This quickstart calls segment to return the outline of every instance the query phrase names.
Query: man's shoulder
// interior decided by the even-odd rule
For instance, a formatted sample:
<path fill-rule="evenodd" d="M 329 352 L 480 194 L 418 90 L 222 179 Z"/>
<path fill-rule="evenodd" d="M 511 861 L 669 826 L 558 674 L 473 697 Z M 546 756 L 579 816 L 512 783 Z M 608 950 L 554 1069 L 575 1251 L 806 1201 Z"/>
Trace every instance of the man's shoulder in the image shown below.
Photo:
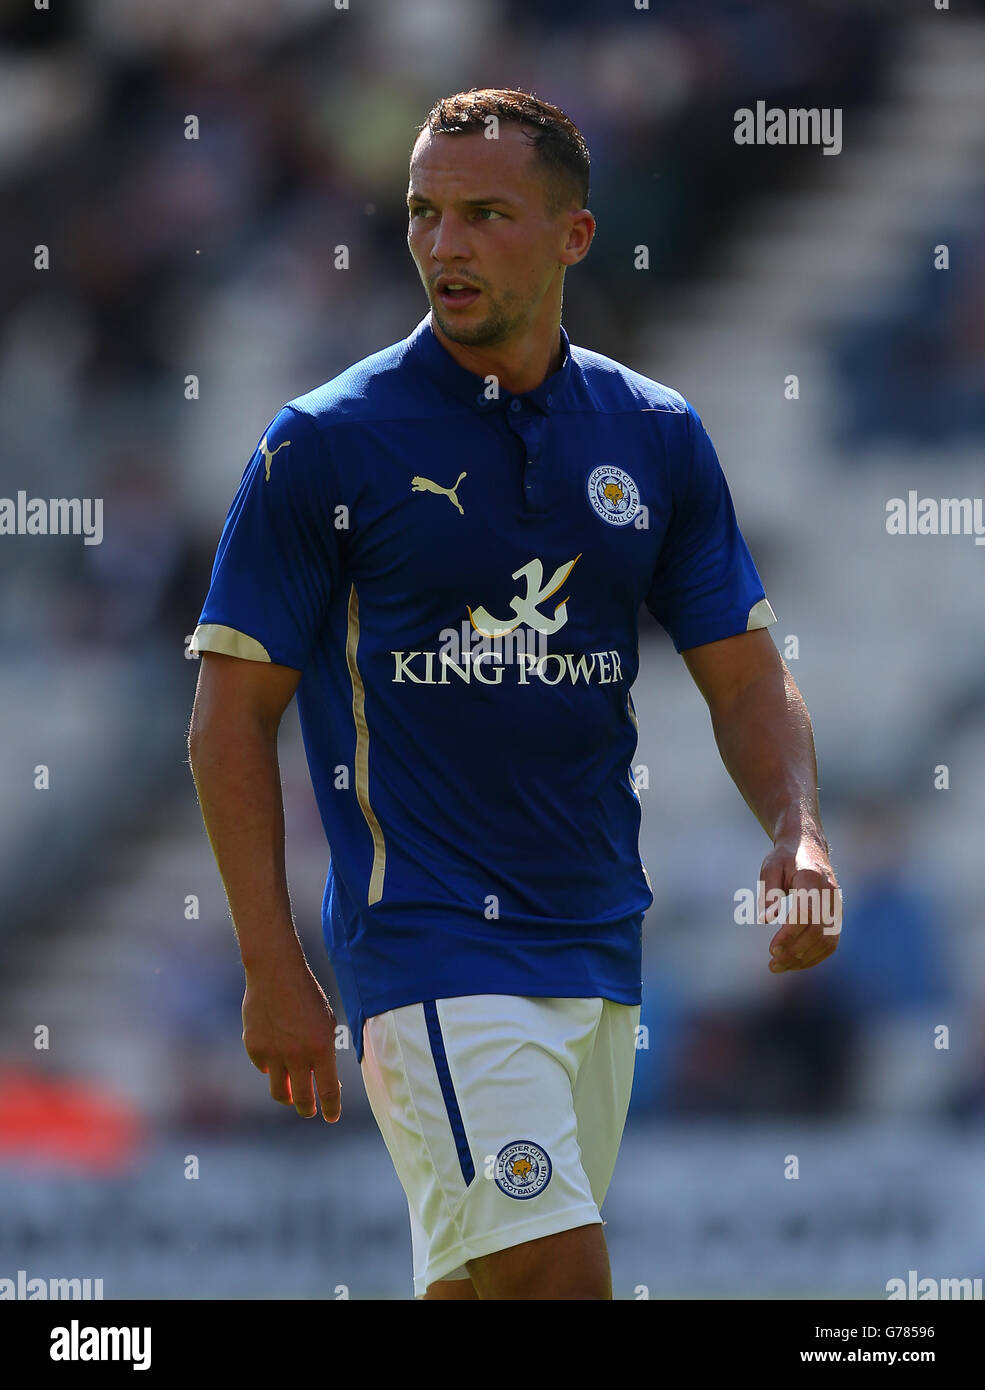
<path fill-rule="evenodd" d="M 413 413 L 415 394 L 419 386 L 411 366 L 410 339 L 403 339 L 357 361 L 332 378 L 287 402 L 285 408 L 309 417 L 318 425 L 347 421 L 376 420 Z"/>
<path fill-rule="evenodd" d="M 597 408 L 614 412 L 643 410 L 672 415 L 686 415 L 690 404 L 679 391 L 639 372 L 601 353 L 572 344 L 571 353 L 592 396 Z"/>

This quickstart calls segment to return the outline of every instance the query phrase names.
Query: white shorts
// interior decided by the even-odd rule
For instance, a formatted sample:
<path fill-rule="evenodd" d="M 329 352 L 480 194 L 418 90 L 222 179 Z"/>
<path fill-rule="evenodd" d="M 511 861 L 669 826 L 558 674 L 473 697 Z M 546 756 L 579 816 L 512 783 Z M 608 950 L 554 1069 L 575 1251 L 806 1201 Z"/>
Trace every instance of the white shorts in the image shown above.
<path fill-rule="evenodd" d="M 409 1202 L 416 1296 L 438 1279 L 467 1279 L 466 1261 L 551 1234 L 602 1220 L 599 1211 L 615 1166 L 632 1088 L 640 1007 L 596 998 L 541 998 L 507 995 L 472 995 L 418 1003 L 373 1016 L 364 1024 L 362 1072 L 370 1104 Z"/>

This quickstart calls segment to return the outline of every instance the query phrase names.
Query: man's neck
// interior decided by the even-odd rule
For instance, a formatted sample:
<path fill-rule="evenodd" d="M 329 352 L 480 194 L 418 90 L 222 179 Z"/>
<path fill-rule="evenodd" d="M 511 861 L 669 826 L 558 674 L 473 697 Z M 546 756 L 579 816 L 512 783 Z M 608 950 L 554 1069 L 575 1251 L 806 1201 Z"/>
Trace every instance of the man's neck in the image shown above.
<path fill-rule="evenodd" d="M 431 322 L 436 338 L 459 365 L 481 377 L 494 376 L 502 389 L 516 395 L 533 390 L 560 369 L 563 361 L 559 321 L 553 325 L 548 335 L 539 334 L 491 347 L 473 347 L 449 340 L 431 316 Z"/>

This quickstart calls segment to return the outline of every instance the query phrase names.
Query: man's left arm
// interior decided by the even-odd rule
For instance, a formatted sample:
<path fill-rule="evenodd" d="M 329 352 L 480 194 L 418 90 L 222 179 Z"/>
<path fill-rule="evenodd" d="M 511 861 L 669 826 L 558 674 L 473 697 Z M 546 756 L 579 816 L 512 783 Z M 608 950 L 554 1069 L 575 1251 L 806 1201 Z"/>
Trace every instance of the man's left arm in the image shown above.
<path fill-rule="evenodd" d="M 714 734 L 724 765 L 749 806 L 774 843 L 760 870 L 760 915 L 767 924 L 777 919 L 783 897 L 794 894 L 790 916 L 772 938 L 770 972 L 811 968 L 835 952 L 841 925 L 841 894 L 830 861 L 830 850 L 822 829 L 817 792 L 817 768 L 811 721 L 803 698 L 766 629 L 757 629 L 681 651 L 686 666 L 709 706 Z"/>

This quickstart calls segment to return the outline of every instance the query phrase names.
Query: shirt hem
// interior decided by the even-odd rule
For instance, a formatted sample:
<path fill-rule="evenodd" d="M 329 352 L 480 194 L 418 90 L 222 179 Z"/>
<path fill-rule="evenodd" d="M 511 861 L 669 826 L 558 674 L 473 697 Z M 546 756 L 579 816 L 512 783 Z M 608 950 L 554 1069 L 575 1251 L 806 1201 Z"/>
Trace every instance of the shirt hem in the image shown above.
<path fill-rule="evenodd" d="M 707 644 L 763 627 L 772 626 L 777 620 L 774 613 L 767 621 L 757 622 L 755 629 L 748 628 L 748 612 L 737 613 L 733 620 L 721 620 L 705 629 L 699 629 L 695 632 L 689 632 L 679 638 L 674 637 L 674 643 L 677 653 Z"/>

